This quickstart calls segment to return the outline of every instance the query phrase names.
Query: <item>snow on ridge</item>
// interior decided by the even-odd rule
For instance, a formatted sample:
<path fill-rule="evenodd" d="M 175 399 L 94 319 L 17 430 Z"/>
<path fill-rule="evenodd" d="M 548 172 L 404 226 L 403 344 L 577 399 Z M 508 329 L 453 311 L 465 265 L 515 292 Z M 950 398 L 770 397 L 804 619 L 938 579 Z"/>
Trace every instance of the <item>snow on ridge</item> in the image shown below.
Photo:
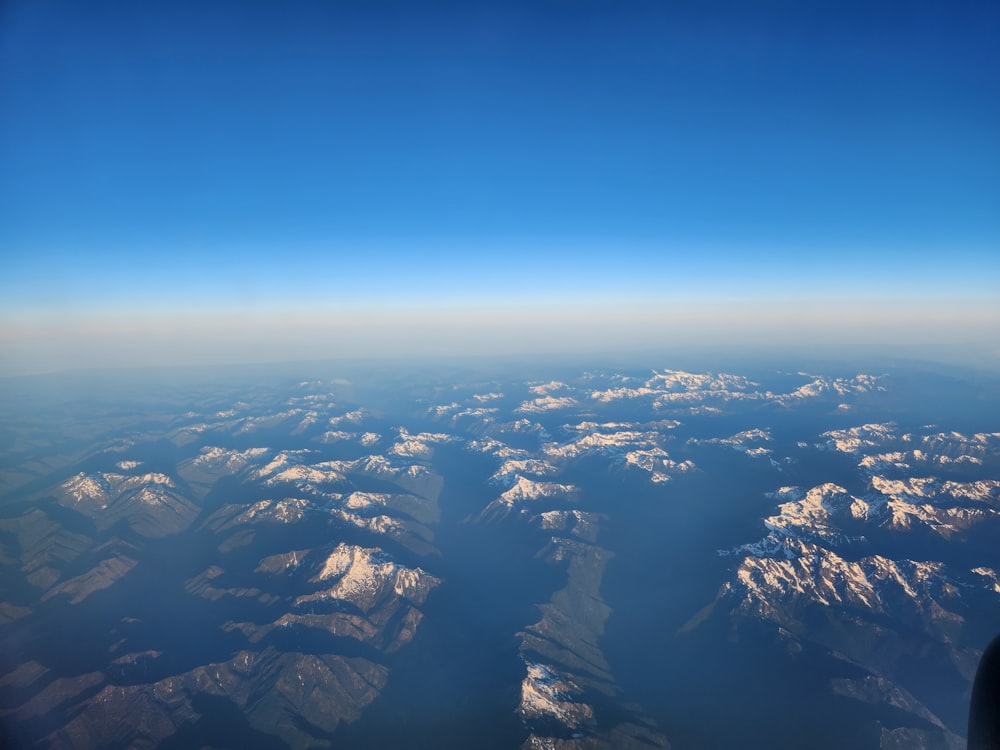
<path fill-rule="evenodd" d="M 529 386 L 529 391 L 533 394 L 539 396 L 546 396 L 551 395 L 552 391 L 567 390 L 571 389 L 569 385 L 560 381 L 552 380 L 546 383 L 536 384 Z"/>
<path fill-rule="evenodd" d="M 875 493 L 869 500 L 873 515 L 882 526 L 899 531 L 907 531 L 919 526 L 945 538 L 949 538 L 959 532 L 983 521 L 1000 515 L 1000 509 L 991 506 L 1000 506 L 1000 481 L 989 480 L 967 483 L 944 481 L 931 477 L 892 480 L 873 475 L 870 484 Z M 964 507 L 963 502 L 972 502 L 988 507 Z"/>
<path fill-rule="evenodd" d="M 774 603 L 800 599 L 827 606 L 836 605 L 857 607 L 878 613 L 891 613 L 900 595 L 930 613 L 944 610 L 939 601 L 956 598 L 959 593 L 946 573 L 944 563 L 909 560 L 893 560 L 877 554 L 851 561 L 824 547 L 792 537 L 783 537 L 761 556 L 749 554 L 743 559 L 736 573 L 737 591 L 742 593 L 741 609 L 768 616 L 773 612 Z"/>
<path fill-rule="evenodd" d="M 860 459 L 859 466 L 868 472 L 883 471 L 888 468 L 892 468 L 905 471 L 911 468 L 910 460 L 921 460 L 923 455 L 921 451 L 889 451 L 889 452 L 867 455 Z"/>
<path fill-rule="evenodd" d="M 471 418 L 486 423 L 495 421 L 497 413 L 500 411 L 498 407 L 473 407 L 463 406 L 457 403 L 447 407 L 433 407 L 429 411 L 431 415 L 440 418 L 445 417 L 449 417 L 448 423 L 453 426 L 457 426 L 462 420 Z"/>
<path fill-rule="evenodd" d="M 653 483 L 669 482 L 671 474 L 694 470 L 695 466 L 691 461 L 675 462 L 659 444 L 661 437 L 658 432 L 623 428 L 636 426 L 630 423 L 599 423 L 586 421 L 575 425 L 566 425 L 565 430 L 582 434 L 565 444 L 549 443 L 542 446 L 542 454 L 551 462 L 567 461 L 581 456 L 598 455 L 613 459 L 614 464 L 632 467 L 648 472 Z M 680 423 L 672 420 L 665 425 L 670 429 Z"/>
<path fill-rule="evenodd" d="M 106 507 L 108 494 L 111 490 L 106 474 L 89 475 L 81 472 L 63 483 L 62 487 L 77 504 L 86 500 L 97 502 L 102 508 Z"/>
<path fill-rule="evenodd" d="M 654 408 L 661 409 L 669 407 L 673 408 L 707 400 L 717 399 L 722 401 L 741 400 L 760 400 L 765 399 L 770 395 L 756 391 L 751 392 L 718 390 L 707 390 L 705 391 L 694 391 L 666 392 L 658 394 L 653 403 Z"/>
<path fill-rule="evenodd" d="M 158 504 L 168 497 L 165 488 L 175 489 L 176 485 L 170 477 L 161 473 L 153 472 L 142 475 L 126 475 L 109 472 L 90 474 L 80 473 L 62 483 L 61 487 L 69 497 L 73 499 L 76 506 L 85 501 L 96 503 L 102 509 L 106 508 L 112 499 L 129 492 L 135 492 L 135 500 L 145 504 Z"/>
<path fill-rule="evenodd" d="M 862 497 L 855 497 L 839 485 L 828 483 L 814 487 L 805 492 L 797 487 L 783 487 L 768 496 L 783 501 L 775 514 L 763 520 L 770 533 L 822 541 L 828 544 L 838 545 L 850 540 L 845 530 L 856 524 L 869 524 L 896 531 L 909 531 L 919 527 L 943 537 L 948 538 L 989 518 L 1000 516 L 1000 483 L 997 479 L 969 483 L 947 482 L 932 477 L 893 480 L 873 475 L 870 484 L 871 492 Z M 987 507 L 963 507 L 962 502 L 973 502 Z M 740 549 L 750 550 L 750 545 Z"/>
<path fill-rule="evenodd" d="M 601 403 L 609 403 L 616 400 L 633 399 L 648 396 L 653 396 L 658 395 L 661 391 L 646 387 L 633 388 L 625 387 L 621 387 L 600 391 L 591 391 L 590 398 Z"/>
<path fill-rule="evenodd" d="M 563 425 L 562 430 L 570 432 L 584 432 L 588 433 L 597 432 L 603 432 L 629 430 L 633 430 L 637 425 L 632 422 L 608 422 L 600 423 L 593 421 L 583 421 L 576 424 L 569 424 Z"/>
<path fill-rule="evenodd" d="M 970 571 L 986 579 L 988 583 L 988 587 L 992 589 L 995 593 L 1000 593 L 1000 576 L 995 569 L 984 567 L 978 567 L 973 569 Z"/>
<path fill-rule="evenodd" d="M 525 720 L 538 719 L 546 719 L 555 720 L 570 730 L 574 730 L 593 720 L 594 716 L 592 706 L 577 700 L 582 694 L 582 689 L 568 677 L 559 673 L 554 667 L 525 660 L 526 674 L 521 687 L 521 699 L 517 711 Z"/>
<path fill-rule="evenodd" d="M 943 499 L 964 500 L 1000 505 L 1000 480 L 987 479 L 968 482 L 961 482 L 930 477 L 909 477 L 902 479 L 890 479 L 874 474 L 870 481 L 873 488 L 883 495 L 899 499 L 919 499 L 939 502 Z"/>
<path fill-rule="evenodd" d="M 946 538 L 988 517 L 995 517 L 1000 511 L 987 507 L 960 507 L 955 502 L 970 499 L 990 503 L 1000 498 L 1000 480 L 984 480 L 968 483 L 948 482 L 932 477 L 889 479 L 875 475 L 870 480 L 871 493 L 858 498 L 837 484 L 827 483 L 805 490 L 796 486 L 783 486 L 768 496 L 781 502 L 776 513 L 763 521 L 768 532 L 764 539 L 719 554 L 740 556 L 740 563 L 725 590 L 742 598 L 739 608 L 744 612 L 781 622 L 788 603 L 800 600 L 826 606 L 849 606 L 892 615 L 893 607 L 917 605 L 926 626 L 935 631 L 959 616 L 946 610 L 946 602 L 960 596 L 943 563 L 934 561 L 894 560 L 876 553 L 852 561 L 832 548 L 850 540 L 845 530 L 869 523 L 897 531 L 908 531 L 918 526 Z M 972 571 L 988 579 L 989 587 L 1000 594 L 1000 586 L 990 575 L 990 569 Z M 877 436 L 882 430 L 868 430 Z"/>
<path fill-rule="evenodd" d="M 695 464 L 689 460 L 678 462 L 671 460 L 667 452 L 657 447 L 647 450 L 633 450 L 626 453 L 623 459 L 626 465 L 648 472 L 653 483 L 663 483 L 671 480 L 671 474 L 692 472 L 696 470 Z"/>
<path fill-rule="evenodd" d="M 660 372 L 655 372 L 645 385 L 649 387 L 657 387 L 661 390 L 706 391 L 745 391 L 760 385 L 742 376 L 725 373 L 703 373 L 699 374 L 678 370 L 667 369 Z"/>
<path fill-rule="evenodd" d="M 275 426 L 293 417 L 306 414 L 304 409 L 296 407 L 282 412 L 277 412 L 273 414 L 256 416 L 248 416 L 244 418 L 236 434 L 241 434 L 254 431 L 262 426 L 267 427 Z"/>
<path fill-rule="evenodd" d="M 309 427 L 319 421 L 319 413 L 316 411 L 311 409 L 304 412 L 304 416 L 297 426 L 293 431 L 293 434 L 299 434 L 304 431 Z"/>
<path fill-rule="evenodd" d="M 724 413 L 720 408 L 706 405 L 696 405 L 688 408 L 688 412 L 693 416 L 708 414 L 717 415 Z"/>
<path fill-rule="evenodd" d="M 826 483 L 810 489 L 804 493 L 797 487 L 783 487 L 769 496 L 787 500 L 778 507 L 778 513 L 765 519 L 764 524 L 770 531 L 786 536 L 798 536 L 836 542 L 843 538 L 843 534 L 836 525 L 837 520 L 842 517 L 858 520 L 865 520 L 869 518 L 870 507 L 865 501 L 849 494 L 846 489 L 833 483 Z"/>
<path fill-rule="evenodd" d="M 354 491 L 345 497 L 344 502 L 344 506 L 352 510 L 360 510 L 369 508 L 373 506 L 384 507 L 392 495 L 386 493 L 382 493 L 358 491 Z"/>
<path fill-rule="evenodd" d="M 287 451 L 281 451 L 272 457 L 271 461 L 256 472 L 254 476 L 258 478 L 266 476 L 291 467 L 301 465 L 304 459 L 313 452 L 304 450 L 289 450 Z"/>
<path fill-rule="evenodd" d="M 542 512 L 539 516 L 541 528 L 550 531 L 558 531 L 568 533 L 581 539 L 592 542 L 596 540 L 598 529 L 598 523 L 601 517 L 594 513 L 573 509 L 571 510 L 554 510 Z"/>
<path fill-rule="evenodd" d="M 777 396 L 778 401 L 785 404 L 797 400 L 817 397 L 828 394 L 834 394 L 840 396 L 870 392 L 878 390 L 885 391 L 885 387 L 881 385 L 882 377 L 868 374 L 859 374 L 852 378 L 831 378 L 800 372 L 799 375 L 813 378 L 813 380 L 799 387 L 790 393 Z M 838 408 L 850 408 L 849 404 L 841 404 Z"/>
<path fill-rule="evenodd" d="M 358 434 L 341 430 L 335 430 L 331 431 L 326 431 L 320 436 L 319 441 L 326 444 L 345 441 L 351 441 L 358 438 Z"/>
<path fill-rule="evenodd" d="M 773 451 L 760 445 L 753 445 L 756 443 L 772 441 L 771 433 L 769 428 L 752 428 L 724 438 L 689 438 L 687 443 L 697 445 L 724 445 L 752 457 L 770 457 Z"/>
<path fill-rule="evenodd" d="M 591 392 L 590 397 L 598 402 L 609 403 L 616 400 L 655 397 L 654 406 L 658 408 L 678 402 L 700 401 L 713 398 L 728 399 L 759 398 L 760 394 L 753 390 L 758 384 L 743 377 L 735 375 L 706 373 L 698 374 L 677 370 L 665 370 L 653 373 L 642 386 L 632 387 L 626 386 Z"/>
<path fill-rule="evenodd" d="M 309 501 L 301 498 L 285 498 L 277 501 L 269 499 L 262 500 L 255 503 L 237 517 L 233 519 L 233 523 L 244 524 L 261 520 L 274 521 L 280 523 L 292 523 L 300 520 L 309 506 Z"/>
<path fill-rule="evenodd" d="M 331 393 L 314 393 L 291 398 L 288 403 L 294 403 L 298 401 L 304 401 L 313 402 L 328 407 L 332 407 L 335 403 L 335 396 Z"/>
<path fill-rule="evenodd" d="M 129 475 L 112 472 L 96 472 L 89 475 L 82 472 L 60 484 L 61 493 L 60 502 L 94 519 L 102 530 L 120 518 L 125 518 L 138 533 L 144 536 L 163 536 L 183 528 L 196 515 L 196 508 L 181 494 L 172 478 L 160 472 L 149 472 L 139 475 Z"/>
<path fill-rule="evenodd" d="M 878 475 L 873 475 L 869 481 L 875 490 L 884 495 L 899 497 L 922 498 L 932 498 L 938 493 L 941 483 L 938 479 L 931 477 L 920 478 L 914 477 L 909 477 L 899 480 L 887 479 Z"/>
<path fill-rule="evenodd" d="M 943 493 L 950 495 L 954 498 L 958 498 L 991 503 L 995 505 L 1000 505 L 1000 480 L 987 479 L 968 482 L 945 481 L 941 488 Z"/>
<path fill-rule="evenodd" d="M 967 466 L 982 466 L 985 462 L 980 456 L 967 454 L 952 456 L 945 453 L 937 453 L 929 452 L 919 449 L 915 449 L 907 451 L 890 451 L 862 456 L 859 466 L 868 473 L 883 472 L 889 470 L 895 470 L 901 472 L 908 472 L 916 465 L 929 465 L 947 469 L 948 468 Z"/>
<path fill-rule="evenodd" d="M 298 451 L 288 450 L 290 451 L 281 451 L 274 455 L 268 463 L 253 473 L 252 479 L 260 479 L 267 477 L 290 467 L 302 464 L 302 457 L 308 455 L 309 451 L 298 450 Z"/>
<path fill-rule="evenodd" d="M 514 448 L 494 438 L 486 438 L 470 441 L 467 446 L 469 450 L 479 453 L 490 455 L 505 459 L 509 458 L 522 459 L 527 459 L 530 455 L 527 450 L 519 448 Z"/>
<path fill-rule="evenodd" d="M 595 453 L 610 455 L 621 455 L 624 449 L 630 447 L 645 448 L 654 447 L 658 436 L 654 433 L 634 431 L 608 432 L 592 432 L 585 434 L 573 441 L 562 445 L 550 443 L 543 446 L 542 451 L 547 457 L 561 459 L 569 459 L 584 455 Z"/>
<path fill-rule="evenodd" d="M 504 398 L 504 393 L 492 392 L 491 393 L 479 394 L 475 394 L 471 397 L 478 402 L 482 403 L 496 400 L 500 400 Z"/>
<path fill-rule="evenodd" d="M 934 461 L 942 466 L 946 466 L 952 464 L 960 464 L 983 465 L 983 460 L 977 456 L 965 455 L 961 455 L 954 458 L 946 455 L 938 455 L 934 457 Z M 918 451 L 913 451 L 914 454 L 921 453 Z"/>
<path fill-rule="evenodd" d="M 528 401 L 523 402 L 515 411 L 519 413 L 541 413 L 566 408 L 570 408 L 578 405 L 577 399 L 570 397 L 556 397 L 547 395 Z"/>
<path fill-rule="evenodd" d="M 789 502 L 794 502 L 802 499 L 806 494 L 797 486 L 782 486 L 777 490 L 766 494 L 767 498 L 783 500 Z"/>
<path fill-rule="evenodd" d="M 508 490 L 501 494 L 499 501 L 506 505 L 511 506 L 520 501 L 531 501 L 543 498 L 564 497 L 574 494 L 578 490 L 575 486 L 556 483 L 552 482 L 534 481 L 518 474 Z"/>
<path fill-rule="evenodd" d="M 241 451 L 233 449 L 227 449 L 219 447 L 206 447 L 201 450 L 201 454 L 193 459 L 193 464 L 199 466 L 208 466 L 212 468 L 223 468 L 229 471 L 237 471 L 243 468 L 253 460 L 259 458 L 268 452 L 269 448 L 253 448 Z"/>
<path fill-rule="evenodd" d="M 547 436 L 548 434 L 543 426 L 536 422 L 534 422 L 527 418 L 523 418 L 497 425 L 496 430 L 502 433 L 507 432 L 525 434 L 535 433 L 541 436 Z"/>
<path fill-rule="evenodd" d="M 507 459 L 497 471 L 490 477 L 489 481 L 496 484 L 500 484 L 509 487 L 516 483 L 520 475 L 531 475 L 535 477 L 551 476 L 557 473 L 557 468 L 547 461 L 540 459 Z"/>
<path fill-rule="evenodd" d="M 415 464 L 401 466 L 386 456 L 374 454 L 355 459 L 341 460 L 332 460 L 315 464 L 313 468 L 341 477 L 353 473 L 361 473 L 369 475 L 396 477 L 404 475 L 416 478 L 429 475 L 430 471 L 426 466 Z"/>
<path fill-rule="evenodd" d="M 772 436 L 769 428 L 752 428 L 735 434 L 725 438 L 716 438 L 702 439 L 692 438 L 688 441 L 703 444 L 721 444 L 739 446 L 749 442 L 768 442 L 772 440 Z"/>
<path fill-rule="evenodd" d="M 896 425 L 892 422 L 885 423 L 872 423 L 841 430 L 833 430 L 822 433 L 821 437 L 829 438 L 825 443 L 820 443 L 817 447 L 829 449 L 848 454 L 858 454 L 867 449 L 881 446 L 896 439 Z"/>
<path fill-rule="evenodd" d="M 345 422 L 356 425 L 360 423 L 369 416 L 368 410 L 364 408 L 358 408 L 336 417 L 329 418 L 328 423 L 332 426 L 337 427 Z"/>
<path fill-rule="evenodd" d="M 847 429 L 826 431 L 820 436 L 827 439 L 816 446 L 860 456 L 859 463 L 862 469 L 872 472 L 891 468 L 906 472 L 915 464 L 945 467 L 969 465 L 980 466 L 992 456 L 1000 456 L 1000 433 L 977 433 L 971 437 L 957 432 L 941 432 L 919 437 L 919 447 L 899 447 L 891 444 L 912 443 L 915 437 L 911 432 L 899 436 L 894 422 L 867 424 Z"/>
<path fill-rule="evenodd" d="M 429 407 L 427 411 L 428 415 L 438 417 L 446 416 L 454 413 L 463 408 L 459 402 L 452 402 L 449 404 L 438 405 Z"/>
<path fill-rule="evenodd" d="M 788 393 L 775 393 L 759 390 L 760 384 L 743 376 L 724 373 L 693 373 L 676 370 L 666 370 L 654 374 L 642 386 L 636 387 L 625 386 L 591 392 L 590 397 L 598 402 L 608 403 L 615 400 L 654 397 L 654 407 L 659 408 L 709 400 L 766 400 L 787 406 L 794 402 L 829 394 L 842 396 L 884 389 L 880 384 L 880 376 L 860 374 L 852 378 L 830 378 L 799 373 L 813 379 Z"/>
<path fill-rule="evenodd" d="M 378 535 L 395 536 L 404 532 L 405 525 L 399 518 L 383 514 L 379 514 L 372 516 L 362 516 L 339 509 L 332 509 L 330 513 L 332 517 L 346 523 Z"/>
<path fill-rule="evenodd" d="M 132 489 L 143 486 L 154 485 L 160 485 L 171 488 L 175 487 L 173 480 L 168 476 L 157 472 L 153 472 L 142 475 L 125 477 L 125 476 L 114 474 L 105 475 L 120 483 L 124 489 Z"/>
<path fill-rule="evenodd" d="M 284 469 L 269 477 L 265 483 L 271 485 L 282 482 L 297 483 L 307 482 L 317 484 L 345 482 L 345 476 L 335 471 L 325 471 L 308 465 L 296 465 Z"/>
<path fill-rule="evenodd" d="M 976 433 L 970 436 L 955 431 L 950 432 L 940 432 L 922 436 L 921 443 L 924 448 L 939 455 L 952 457 L 951 454 L 957 453 L 974 458 L 982 459 L 988 456 L 1000 456 L 1000 432 L 988 433 Z M 933 424 L 926 426 L 933 429 Z"/>
<path fill-rule="evenodd" d="M 434 433 L 422 432 L 415 435 L 409 433 L 404 427 L 399 427 L 399 440 L 389 449 L 390 453 L 402 457 L 428 460 L 433 454 L 432 445 L 454 441 L 456 437 L 443 433 Z"/>
<path fill-rule="evenodd" d="M 376 599 L 390 590 L 397 596 L 401 596 L 418 605 L 422 603 L 430 589 L 440 581 L 419 568 L 408 568 L 390 560 L 382 550 L 341 543 L 329 554 L 320 572 L 310 581 L 316 583 L 336 579 L 334 585 L 325 593 L 329 597 L 351 601 L 366 609 L 373 605 Z"/>
<path fill-rule="evenodd" d="M 338 483 L 345 481 L 345 476 L 339 469 L 339 462 L 322 462 L 314 464 L 305 464 L 303 459 L 314 452 L 306 450 L 296 450 L 294 451 L 283 451 L 274 456 L 270 462 L 252 475 L 255 480 L 264 480 L 265 485 L 272 486 L 282 483 L 294 483 L 302 490 L 316 489 L 311 485 Z"/>

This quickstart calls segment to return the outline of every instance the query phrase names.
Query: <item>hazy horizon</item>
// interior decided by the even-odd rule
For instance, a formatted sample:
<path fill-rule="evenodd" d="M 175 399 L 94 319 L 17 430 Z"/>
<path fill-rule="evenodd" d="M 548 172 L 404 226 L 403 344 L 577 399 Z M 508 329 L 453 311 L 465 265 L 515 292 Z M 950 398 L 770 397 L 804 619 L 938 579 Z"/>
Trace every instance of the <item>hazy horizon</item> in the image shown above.
<path fill-rule="evenodd" d="M 1000 368 L 1000 139 L 996 4 L 919 2 L 901 6 L 714 3 L 689 9 L 642 2 L 555 2 L 266 4 L 211 3 L 142 5 L 10 2 L 0 12 L 0 70 L 5 114 L 0 130 L 0 375 L 107 366 L 182 365 L 416 355 L 571 353 L 691 346 L 874 352 Z"/>

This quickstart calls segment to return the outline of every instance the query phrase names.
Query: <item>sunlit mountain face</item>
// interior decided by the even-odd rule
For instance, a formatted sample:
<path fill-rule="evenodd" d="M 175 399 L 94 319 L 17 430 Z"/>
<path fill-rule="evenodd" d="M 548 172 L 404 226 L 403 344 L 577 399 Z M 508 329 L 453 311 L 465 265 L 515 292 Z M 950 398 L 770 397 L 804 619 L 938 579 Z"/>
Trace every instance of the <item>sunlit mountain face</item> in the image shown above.
<path fill-rule="evenodd" d="M 8 379 L 3 387 L 0 538 L 0 728 L 14 748 L 366 747 L 625 748 L 674 747 L 961 748 L 971 684 L 981 651 L 1000 623 L 1000 384 L 994 375 L 905 365 L 863 370 L 809 365 L 677 368 L 667 357 L 626 367 L 580 364 L 335 364 L 263 369 L 144 371 Z"/>

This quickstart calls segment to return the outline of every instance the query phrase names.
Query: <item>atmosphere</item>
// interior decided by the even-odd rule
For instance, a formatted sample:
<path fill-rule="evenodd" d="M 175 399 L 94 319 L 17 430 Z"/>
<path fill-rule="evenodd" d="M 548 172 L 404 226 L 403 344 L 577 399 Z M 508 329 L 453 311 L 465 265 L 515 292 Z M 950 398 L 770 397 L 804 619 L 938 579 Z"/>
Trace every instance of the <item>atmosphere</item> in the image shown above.
<path fill-rule="evenodd" d="M 0 375 L 105 365 L 226 363 L 409 353 L 510 353 L 733 342 L 752 345 L 851 344 L 929 352 L 947 343 L 964 360 L 997 367 L 1000 323 L 1000 8 L 993 2 L 711 2 L 707 3 L 601 2 L 79 3 L 12 0 L 0 9 Z"/>
<path fill-rule="evenodd" d="M 0 0 L 0 750 L 240 748 L 244 750 L 703 750 L 714 747 L 789 750 L 985 750 L 1000 728 L 1000 298 L 1000 0 Z"/>

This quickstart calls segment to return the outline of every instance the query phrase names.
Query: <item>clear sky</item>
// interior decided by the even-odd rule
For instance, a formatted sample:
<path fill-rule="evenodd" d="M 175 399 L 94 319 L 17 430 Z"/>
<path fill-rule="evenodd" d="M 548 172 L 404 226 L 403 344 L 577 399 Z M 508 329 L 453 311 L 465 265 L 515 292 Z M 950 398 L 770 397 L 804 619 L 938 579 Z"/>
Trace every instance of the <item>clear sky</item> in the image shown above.
<path fill-rule="evenodd" d="M 252 361 L 440 351 L 543 351 L 629 345 L 644 348 L 701 340 L 789 344 L 822 341 L 933 347 L 950 343 L 1000 364 L 1000 6 L 995 1 L 665 2 L 601 1 L 465 2 L 139 2 L 6 0 L 0 11 L 0 374 L 83 365 Z"/>

